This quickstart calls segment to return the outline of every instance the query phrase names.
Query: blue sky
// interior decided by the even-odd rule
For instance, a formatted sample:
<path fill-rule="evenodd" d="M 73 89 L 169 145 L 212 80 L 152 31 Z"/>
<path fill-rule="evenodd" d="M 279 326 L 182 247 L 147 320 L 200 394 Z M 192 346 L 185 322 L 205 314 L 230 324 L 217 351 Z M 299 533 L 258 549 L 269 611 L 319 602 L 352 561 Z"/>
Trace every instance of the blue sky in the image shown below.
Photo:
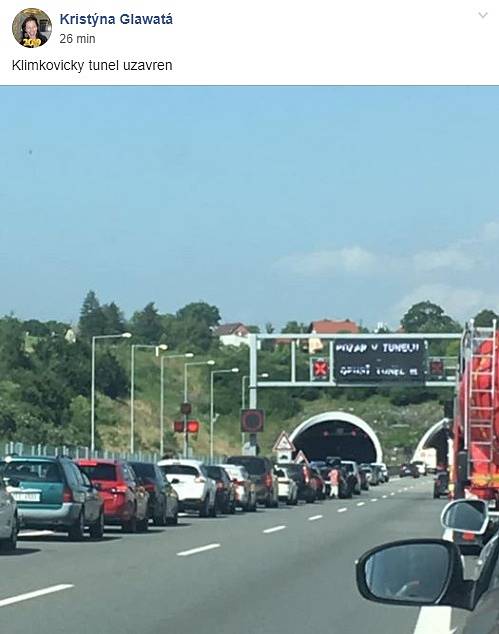
<path fill-rule="evenodd" d="M 394 325 L 413 302 L 428 299 L 439 302 L 452 315 L 463 320 L 485 305 L 499 310 L 499 224 L 498 207 L 499 167 L 499 88 L 173 87 L 1 87 L 0 96 L 2 127 L 0 210 L 1 313 L 13 312 L 23 318 L 76 320 L 86 290 L 94 288 L 102 302 L 116 301 L 127 315 L 153 300 L 162 312 L 173 312 L 190 301 L 204 300 L 219 306 L 224 321 L 282 325 L 289 319 L 350 318 L 371 326 L 382 320 Z"/>

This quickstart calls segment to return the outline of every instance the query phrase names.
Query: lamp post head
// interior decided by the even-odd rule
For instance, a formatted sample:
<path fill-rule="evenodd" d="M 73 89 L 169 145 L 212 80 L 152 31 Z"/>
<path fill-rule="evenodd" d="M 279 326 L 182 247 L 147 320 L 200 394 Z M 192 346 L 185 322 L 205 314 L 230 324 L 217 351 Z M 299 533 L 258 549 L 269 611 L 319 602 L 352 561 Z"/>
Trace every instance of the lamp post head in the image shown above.
<path fill-rule="evenodd" d="M 126 333 L 122 333 L 121 336 L 123 338 L 130 338 L 132 337 L 132 333 L 128 332 L 124 332 Z"/>
<path fill-rule="evenodd" d="M 208 360 L 206 363 L 207 365 L 214 366 L 216 362 L 213 360 Z"/>
<path fill-rule="evenodd" d="M 187 358 L 192 358 L 194 357 L 194 353 L 190 352 L 188 352 L 184 354 L 184 357 Z"/>
<path fill-rule="evenodd" d="M 263 373 L 261 373 L 260 376 L 262 378 L 269 378 L 269 373 L 265 372 Z"/>
<path fill-rule="evenodd" d="M 160 350 L 164 351 L 168 349 L 168 345 L 166 344 L 160 344 L 157 346 Z"/>
<path fill-rule="evenodd" d="M 239 368 L 235 367 L 231 369 L 231 372 L 234 373 L 239 373 Z"/>

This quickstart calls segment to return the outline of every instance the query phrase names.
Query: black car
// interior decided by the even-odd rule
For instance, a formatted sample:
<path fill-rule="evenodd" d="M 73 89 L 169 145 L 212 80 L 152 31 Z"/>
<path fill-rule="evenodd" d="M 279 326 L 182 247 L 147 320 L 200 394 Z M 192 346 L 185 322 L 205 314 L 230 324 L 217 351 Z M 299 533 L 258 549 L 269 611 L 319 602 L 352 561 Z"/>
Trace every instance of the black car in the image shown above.
<path fill-rule="evenodd" d="M 208 477 L 215 481 L 216 487 L 216 497 L 215 501 L 217 508 L 221 513 L 234 514 L 236 509 L 235 489 L 231 480 L 225 469 L 219 466 L 206 466 Z"/>
<path fill-rule="evenodd" d="M 251 480 L 255 485 L 257 502 L 268 507 L 278 507 L 279 503 L 278 498 L 278 480 L 274 473 L 273 464 L 269 458 L 258 456 L 237 455 L 228 457 L 225 462 L 237 465 L 244 466 L 248 472 Z"/>
<path fill-rule="evenodd" d="M 449 492 L 449 473 L 446 471 L 441 471 L 436 474 L 434 479 L 433 498 L 437 499 L 443 496 L 447 496 Z"/>
<path fill-rule="evenodd" d="M 296 482 L 298 490 L 298 500 L 302 500 L 309 503 L 315 501 L 316 497 L 316 490 L 312 483 L 310 469 L 305 465 L 290 463 L 285 463 L 278 466 L 285 468 L 288 476 Z"/>
<path fill-rule="evenodd" d="M 148 517 L 153 520 L 154 525 L 159 526 L 176 525 L 178 522 L 178 495 L 173 487 L 164 476 L 159 467 L 151 463 L 141 462 L 131 462 L 129 463 L 149 494 L 148 505 Z"/>
<path fill-rule="evenodd" d="M 400 466 L 399 473 L 400 478 L 404 477 L 408 477 L 419 478 L 420 476 L 419 470 L 416 464 L 412 463 L 404 463 Z"/>

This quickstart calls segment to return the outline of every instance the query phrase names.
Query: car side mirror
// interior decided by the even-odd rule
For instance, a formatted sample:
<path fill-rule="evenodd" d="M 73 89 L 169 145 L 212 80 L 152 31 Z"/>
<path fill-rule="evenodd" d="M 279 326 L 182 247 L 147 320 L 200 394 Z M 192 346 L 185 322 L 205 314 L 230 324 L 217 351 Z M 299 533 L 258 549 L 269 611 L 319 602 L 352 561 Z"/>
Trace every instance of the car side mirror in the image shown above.
<path fill-rule="evenodd" d="M 6 486 L 10 486 L 15 488 L 19 487 L 21 482 L 18 478 L 14 477 L 5 477 L 3 479 L 6 485 Z"/>
<path fill-rule="evenodd" d="M 471 610 L 474 581 L 464 581 L 460 552 L 456 545 L 446 540 L 421 539 L 392 542 L 373 549 L 362 555 L 356 564 L 356 578 L 359 591 L 364 598 L 380 603 L 419 606 L 448 605 L 464 609 Z"/>
<path fill-rule="evenodd" d="M 172 485 L 177 484 L 181 483 L 180 482 L 178 478 L 173 478 L 171 482 Z"/>
<path fill-rule="evenodd" d="M 443 527 L 461 533 L 472 533 L 478 535 L 484 534 L 489 523 L 489 513 L 487 503 L 482 500 L 470 500 L 460 499 L 449 503 L 443 510 L 441 516 L 441 522 Z"/>
<path fill-rule="evenodd" d="M 282 469 L 279 469 L 275 471 L 275 475 L 279 478 L 284 478 L 285 476 L 285 475 Z"/>

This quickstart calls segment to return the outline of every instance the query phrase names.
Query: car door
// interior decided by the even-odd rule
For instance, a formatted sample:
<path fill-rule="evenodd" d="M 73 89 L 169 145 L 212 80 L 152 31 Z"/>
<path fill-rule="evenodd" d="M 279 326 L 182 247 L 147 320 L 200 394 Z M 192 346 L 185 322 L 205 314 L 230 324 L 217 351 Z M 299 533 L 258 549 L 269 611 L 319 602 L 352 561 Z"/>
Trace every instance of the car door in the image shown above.
<path fill-rule="evenodd" d="M 75 465 L 81 480 L 81 485 L 86 493 L 85 512 L 85 518 L 89 525 L 97 521 L 101 512 L 103 504 L 103 501 L 98 491 L 87 476 Z"/>
<path fill-rule="evenodd" d="M 480 573 L 478 577 L 478 584 L 482 584 L 483 593 L 480 597 L 475 607 L 466 620 L 462 634 L 494 634 L 499 631 L 499 540 L 496 536 L 484 548 L 480 556 L 479 561 L 489 557 L 491 558 L 492 572 L 487 571 L 487 564 L 482 564 Z M 490 553 L 486 556 L 487 548 L 490 548 Z"/>
<path fill-rule="evenodd" d="M 142 520 L 147 516 L 147 510 L 148 494 L 144 486 L 138 483 L 138 479 L 132 467 L 127 464 L 123 464 L 123 471 L 125 480 L 130 489 L 134 492 L 136 498 L 137 510 L 137 519 Z"/>
<path fill-rule="evenodd" d="M 154 466 L 154 471 L 155 481 L 157 489 L 157 494 L 160 504 L 161 509 L 164 508 L 167 514 L 171 514 L 171 501 L 169 501 L 169 486 L 171 487 L 159 468 L 156 466 Z"/>
<path fill-rule="evenodd" d="M 12 528 L 12 520 L 15 508 L 13 500 L 6 490 L 5 484 L 2 478 L 0 478 L 0 538 L 4 539 L 10 536 Z"/>

